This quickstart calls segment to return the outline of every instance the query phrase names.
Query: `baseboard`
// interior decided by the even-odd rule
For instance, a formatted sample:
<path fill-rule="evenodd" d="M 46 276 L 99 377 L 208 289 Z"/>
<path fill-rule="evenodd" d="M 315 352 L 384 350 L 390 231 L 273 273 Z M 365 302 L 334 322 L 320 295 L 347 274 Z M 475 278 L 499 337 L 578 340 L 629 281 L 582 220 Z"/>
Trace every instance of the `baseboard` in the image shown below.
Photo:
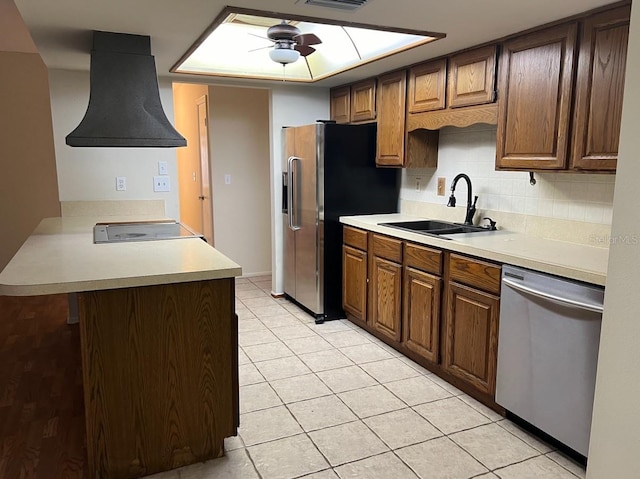
<path fill-rule="evenodd" d="M 264 272 L 248 273 L 241 276 L 238 278 L 248 278 L 262 276 L 271 276 L 272 274 L 272 272 L 270 271 L 266 271 Z"/>

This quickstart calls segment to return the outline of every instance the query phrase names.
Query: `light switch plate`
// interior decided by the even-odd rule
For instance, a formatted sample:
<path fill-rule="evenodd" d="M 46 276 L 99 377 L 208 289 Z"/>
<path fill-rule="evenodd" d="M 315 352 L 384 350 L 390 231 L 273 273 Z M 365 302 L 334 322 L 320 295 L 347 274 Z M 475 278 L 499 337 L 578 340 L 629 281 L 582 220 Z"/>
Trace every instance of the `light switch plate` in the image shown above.
<path fill-rule="evenodd" d="M 438 177 L 437 184 L 437 195 L 440 196 L 445 196 L 445 187 L 446 178 L 444 177 Z"/>
<path fill-rule="evenodd" d="M 168 165 L 167 161 L 158 161 L 158 174 L 161 175 L 168 175 Z"/>
<path fill-rule="evenodd" d="M 166 175 L 153 176 L 153 188 L 154 192 L 170 192 L 170 177 Z"/>

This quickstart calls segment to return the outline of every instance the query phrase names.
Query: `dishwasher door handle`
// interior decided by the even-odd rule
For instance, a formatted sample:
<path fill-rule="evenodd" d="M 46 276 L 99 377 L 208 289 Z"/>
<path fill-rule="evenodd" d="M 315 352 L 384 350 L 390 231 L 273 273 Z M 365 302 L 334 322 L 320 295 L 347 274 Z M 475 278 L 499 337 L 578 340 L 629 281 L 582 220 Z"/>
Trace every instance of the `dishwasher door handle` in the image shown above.
<path fill-rule="evenodd" d="M 580 309 L 602 314 L 603 312 L 603 305 L 582 302 L 559 296 L 546 292 L 540 291 L 509 279 L 507 278 L 502 278 L 502 282 L 506 285 L 518 291 L 543 299 L 559 304 L 576 309 Z"/>

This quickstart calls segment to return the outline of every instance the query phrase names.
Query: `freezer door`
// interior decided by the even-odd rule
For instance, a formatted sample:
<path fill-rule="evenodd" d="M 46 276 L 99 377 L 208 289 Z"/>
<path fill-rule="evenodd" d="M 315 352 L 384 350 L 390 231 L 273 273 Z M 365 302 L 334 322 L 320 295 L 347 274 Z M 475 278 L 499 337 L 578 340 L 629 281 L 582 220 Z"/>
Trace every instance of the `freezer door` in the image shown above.
<path fill-rule="evenodd" d="M 295 225 L 297 229 L 295 233 L 295 275 L 296 281 L 294 298 L 301 304 L 316 314 L 322 314 L 322 304 L 319 285 L 318 234 L 318 176 L 317 125 L 309 125 L 295 128 L 295 143 L 294 178 L 296 182 L 293 189 L 294 193 Z"/>

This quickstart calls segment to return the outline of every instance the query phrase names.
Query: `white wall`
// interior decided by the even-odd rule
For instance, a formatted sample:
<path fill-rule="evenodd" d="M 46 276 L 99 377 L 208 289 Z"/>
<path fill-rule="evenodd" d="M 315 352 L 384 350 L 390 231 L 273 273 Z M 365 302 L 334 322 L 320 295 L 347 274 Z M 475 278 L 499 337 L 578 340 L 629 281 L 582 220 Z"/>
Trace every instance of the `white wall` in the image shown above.
<path fill-rule="evenodd" d="M 620 146 L 612 228 L 612 237 L 630 238 L 631 242 L 616 242 L 611 245 L 605 297 L 605 309 L 602 327 L 587 479 L 634 478 L 639 477 L 640 465 L 640 399 L 640 330 L 638 285 L 640 281 L 640 219 L 638 213 L 638 180 L 640 176 L 640 163 L 637 158 L 640 144 L 637 128 L 640 119 L 640 4 L 634 2 L 632 9 Z"/>
<path fill-rule="evenodd" d="M 431 203 L 447 204 L 451 183 L 458 173 L 467 173 L 472 181 L 474 195 L 479 195 L 477 206 L 479 210 L 493 210 L 537 216 L 605 224 L 611 224 L 615 175 L 555 173 L 535 174 L 536 186 L 530 186 L 528 172 L 495 171 L 496 139 L 496 127 L 489 125 L 477 125 L 467 128 L 444 127 L 440 132 L 438 163 L 437 169 L 409 169 L 403 171 L 401 199 Z M 456 186 L 456 197 L 459 205 L 465 205 L 467 196 L 466 184 L 462 182 Z M 437 196 L 437 177 L 446 177 L 446 196 Z M 418 182 L 421 190 L 415 189 Z"/>
<path fill-rule="evenodd" d="M 242 266 L 243 275 L 272 274 L 271 260 L 270 169 L 269 91 L 265 89 L 209 86 L 209 127 L 214 236 L 214 244 L 217 249 Z M 224 181 L 227 175 L 230 179 L 230 185 Z"/>
<path fill-rule="evenodd" d="M 60 201 L 78 201 L 160 199 L 165 200 L 165 210 L 167 217 L 179 219 L 177 169 L 175 148 L 73 148 L 65 145 L 65 138 L 80 122 L 87 108 L 89 96 L 89 72 L 58 70 L 50 70 L 49 75 L 54 137 Z M 158 174 L 158 164 L 160 160 L 168 162 L 172 190 L 168 193 L 153 193 L 153 176 Z M 167 80 L 160 80 L 160 94 L 165 113 L 173 123 L 173 111 L 171 82 Z M 126 176 L 127 191 L 115 191 L 116 176 Z"/>
<path fill-rule="evenodd" d="M 329 90 L 322 88 L 298 87 L 287 85 L 274 87 L 271 92 L 271 182 L 272 188 L 271 221 L 273 250 L 272 257 L 272 291 L 276 293 L 283 293 L 283 258 L 282 254 L 283 246 L 283 217 L 281 211 L 281 174 L 284 168 L 282 126 L 298 126 L 313 123 L 317 120 L 329 119 Z"/>

